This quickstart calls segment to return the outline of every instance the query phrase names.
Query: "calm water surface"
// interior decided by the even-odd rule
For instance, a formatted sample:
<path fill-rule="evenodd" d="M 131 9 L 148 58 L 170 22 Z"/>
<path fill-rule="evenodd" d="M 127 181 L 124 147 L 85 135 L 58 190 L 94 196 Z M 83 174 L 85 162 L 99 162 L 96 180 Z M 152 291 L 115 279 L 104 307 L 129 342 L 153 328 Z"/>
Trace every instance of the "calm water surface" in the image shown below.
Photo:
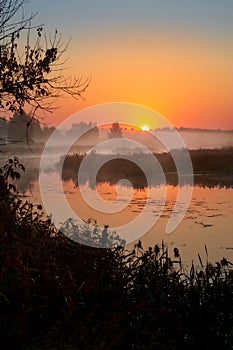
<path fill-rule="evenodd" d="M 147 248 L 163 241 L 167 243 L 170 251 L 176 246 L 180 251 L 183 262 L 189 265 L 193 260 L 196 265 L 200 264 L 197 255 L 201 255 L 203 262 L 206 261 L 205 245 L 207 246 L 208 252 L 208 259 L 212 262 L 219 261 L 223 256 L 233 262 L 233 189 L 229 188 L 213 188 L 194 186 L 192 198 L 189 208 L 181 224 L 170 234 L 165 234 L 165 228 L 175 203 L 178 187 L 176 186 L 166 185 L 166 203 L 158 220 L 150 230 L 141 237 L 144 247 Z M 90 217 L 95 218 L 100 226 L 107 224 L 112 227 L 126 224 L 140 214 L 146 203 L 146 199 L 148 195 L 148 187 L 142 190 L 134 189 L 132 200 L 121 213 L 109 214 L 96 211 L 86 204 L 80 193 L 80 188 L 76 187 L 73 181 L 63 182 L 63 187 L 66 198 L 75 213 L 81 218 L 86 219 Z M 151 196 L 148 200 L 148 211 L 152 211 L 155 215 L 161 210 L 160 203 L 162 203 L 162 195 L 164 188 L 151 188 Z M 111 201 L 117 198 L 116 186 L 108 183 L 98 184 L 97 189 L 100 195 L 107 201 Z M 41 203 L 38 180 L 35 179 L 26 193 L 30 200 L 36 203 Z M 46 190 L 52 201 L 54 194 L 54 190 L 53 183 L 57 173 L 47 175 Z M 57 209 L 61 218 L 61 224 L 66 217 L 63 204 L 62 193 L 59 200 L 57 202 Z M 127 204 L 127 199 L 130 193 L 130 189 L 124 185 L 117 188 L 121 193 L 121 200 Z M 135 241 L 126 247 L 130 249 L 133 248 Z"/>

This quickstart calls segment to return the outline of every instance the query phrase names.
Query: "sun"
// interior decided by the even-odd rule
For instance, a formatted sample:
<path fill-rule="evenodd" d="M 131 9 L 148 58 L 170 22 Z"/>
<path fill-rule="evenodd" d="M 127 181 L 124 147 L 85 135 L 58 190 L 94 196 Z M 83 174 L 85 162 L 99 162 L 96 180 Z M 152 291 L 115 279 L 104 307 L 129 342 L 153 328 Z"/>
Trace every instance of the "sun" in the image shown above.
<path fill-rule="evenodd" d="M 149 131 L 150 129 L 148 125 L 143 125 L 142 127 L 141 125 L 141 130 L 144 131 Z"/>

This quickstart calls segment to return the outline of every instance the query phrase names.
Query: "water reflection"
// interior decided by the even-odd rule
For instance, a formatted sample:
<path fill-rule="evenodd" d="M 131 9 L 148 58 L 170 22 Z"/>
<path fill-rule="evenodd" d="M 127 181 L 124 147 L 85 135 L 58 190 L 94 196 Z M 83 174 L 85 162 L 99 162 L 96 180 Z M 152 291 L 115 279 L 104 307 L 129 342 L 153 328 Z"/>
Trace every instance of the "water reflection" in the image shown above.
<path fill-rule="evenodd" d="M 184 219 L 175 232 L 170 235 L 165 235 L 165 230 L 166 224 L 174 207 L 178 188 L 172 178 L 168 178 L 166 202 L 160 218 L 153 228 L 142 237 L 144 247 L 153 246 L 163 240 L 173 249 L 174 246 L 178 247 L 181 252 L 183 261 L 191 265 L 192 259 L 198 265 L 197 254 L 205 254 L 203 249 L 206 243 L 208 248 L 210 261 L 217 261 L 223 257 L 233 260 L 232 232 L 233 220 L 232 212 L 233 204 L 233 193 L 232 184 L 206 175 L 204 176 L 198 176 L 193 191 L 192 201 Z M 76 185 L 76 177 L 72 175 L 66 178 L 63 185 L 67 200 L 74 211 L 85 220 L 91 217 L 97 220 L 100 230 L 97 236 L 101 240 L 101 231 L 103 231 L 105 225 L 109 225 L 109 233 L 116 223 L 122 226 L 139 215 L 145 204 L 145 199 L 148 195 L 148 190 L 144 181 L 138 182 L 135 179 L 134 186 L 134 196 L 132 200 L 125 210 L 121 212 L 121 215 L 106 215 L 93 210 L 85 204 L 80 193 L 80 189 Z M 41 202 L 37 173 L 33 167 L 29 176 L 23 176 L 20 180 L 18 186 L 25 195 L 30 196 L 29 200 L 33 201 L 37 204 Z M 111 182 L 103 181 L 98 183 L 96 189 L 105 200 L 113 201 L 116 196 L 116 190 L 115 181 L 119 178 L 115 177 Z M 159 210 L 159 194 L 154 198 L 149 198 L 150 205 L 156 215 Z M 54 192 L 53 183 L 53 179 L 56 174 L 49 174 L 48 178 L 47 191 L 52 197 Z M 63 212 L 61 203 L 57 203 L 60 207 L 61 225 L 63 224 L 62 219 Z M 68 225 L 71 237 L 75 232 L 74 227 Z M 82 239 L 87 240 L 84 223 Z M 127 196 L 127 186 L 123 186 L 122 191 Z M 26 175 L 28 174 L 29 164 L 26 167 Z M 128 249 L 133 248 L 133 243 L 128 246 Z M 93 237 L 97 234 L 93 232 Z"/>
<path fill-rule="evenodd" d="M 232 231 L 233 221 L 232 211 L 233 205 L 233 178 L 230 174 L 204 173 L 206 174 L 196 173 L 193 180 L 195 184 L 191 203 L 188 211 L 183 221 L 173 234 L 170 236 L 164 234 L 166 223 L 174 206 L 177 192 L 177 173 L 168 170 L 168 164 L 165 172 L 167 184 L 167 197 L 164 209 L 157 224 L 142 238 L 144 247 L 152 246 L 164 240 L 171 247 L 177 246 L 181 249 L 182 258 L 189 263 L 197 257 L 197 253 L 204 253 L 204 245 L 206 244 L 208 248 L 210 261 L 217 261 L 224 256 L 233 261 Z M 145 178 L 137 166 L 128 167 L 128 163 L 116 163 L 117 167 L 113 168 L 110 161 L 100 169 L 97 178 L 97 189 L 102 196 L 107 200 L 113 200 L 115 195 L 115 185 L 120 179 L 125 178 L 131 182 L 135 190 L 134 197 L 128 207 L 122 214 L 120 218 L 122 224 L 126 223 L 140 213 L 144 206 L 147 193 L 147 183 Z M 106 225 L 110 226 L 107 232 L 111 232 L 111 227 L 116 219 L 112 216 L 105 216 L 99 213 L 94 212 L 82 202 L 78 185 L 83 186 L 88 185 L 88 178 L 84 176 L 81 184 L 77 184 L 77 168 L 68 168 L 64 167 L 62 175 L 64 189 L 67 199 L 74 210 L 78 212 L 86 220 L 90 217 L 95 218 L 99 224 L 100 230 L 97 236 L 101 241 L 101 233 Z M 37 203 L 41 203 L 38 181 L 40 157 L 31 157 L 22 161 L 26 168 L 26 172 L 16 184 L 19 192 L 30 197 L 29 199 Z M 48 185 L 48 190 L 53 196 L 53 177 L 57 174 L 50 174 Z M 151 199 L 150 204 L 153 208 L 155 215 L 158 210 L 159 198 L 156 203 Z M 161 186 L 157 178 L 153 186 Z M 75 234 L 73 228 L 71 226 L 70 235 Z M 127 192 L 127 184 L 123 190 Z M 117 242 L 117 233 L 111 237 L 115 236 Z M 85 224 L 82 232 L 85 233 Z M 233 164 L 228 164 L 229 169 Z M 84 234 L 82 239 L 87 239 Z M 119 214 L 117 218 L 119 221 Z"/>
<path fill-rule="evenodd" d="M 125 179 L 129 180 L 135 189 L 145 189 L 148 185 L 145 174 L 136 163 L 141 158 L 150 172 L 151 155 L 140 152 L 136 153 L 132 153 L 127 156 L 128 160 L 121 158 L 120 154 L 118 155 L 119 159 L 112 159 L 112 154 L 98 154 L 90 152 L 89 157 L 90 168 L 81 176 L 78 184 L 78 173 L 80 165 L 85 156 L 85 153 L 73 153 L 61 158 L 59 164 L 63 163 L 62 180 L 67 181 L 71 180 L 77 185 L 84 185 L 87 181 L 93 189 L 95 185 L 107 182 L 115 185 L 120 179 Z M 194 172 L 194 184 L 204 188 L 212 188 L 216 187 L 223 188 L 233 188 L 233 147 L 224 149 L 206 150 L 191 150 L 190 154 L 192 161 Z M 21 193 L 25 193 L 28 189 L 32 189 L 33 183 L 37 180 L 39 175 L 40 155 L 35 156 L 28 154 L 20 158 L 26 169 L 18 184 L 18 188 Z M 160 163 L 168 185 L 178 186 L 178 178 L 175 164 L 169 153 L 156 153 L 154 155 Z M 163 179 L 159 174 L 153 173 L 151 186 L 159 186 L 163 184 Z M 92 171 L 100 161 L 104 164 L 100 169 L 94 182 L 91 178 Z M 179 185 L 189 185 L 188 174 L 184 177 L 179 177 Z M 182 150 L 177 150 L 177 156 L 182 162 Z M 51 154 L 51 159 L 48 159 L 48 166 L 53 160 L 53 154 Z M 0 165 L 4 165 L 4 159 L 1 159 Z M 151 172 L 155 171 L 152 166 Z"/>
<path fill-rule="evenodd" d="M 159 186 L 164 184 L 163 179 L 158 172 L 155 172 L 151 160 L 151 155 L 140 153 L 134 153 L 128 156 L 128 159 L 125 159 L 119 154 L 117 159 L 111 159 L 112 155 L 91 153 L 89 155 L 89 166 L 79 179 L 78 184 L 78 175 L 80 166 L 86 154 L 76 154 L 68 155 L 60 161 L 61 164 L 64 160 L 63 166 L 62 179 L 66 181 L 72 180 L 78 186 L 84 185 L 88 181 L 92 188 L 95 184 L 107 182 L 115 184 L 121 179 L 125 179 L 129 180 L 134 188 L 138 189 L 142 189 L 148 186 L 147 179 L 141 168 L 136 164 L 138 160 L 142 159 L 148 170 L 152 174 L 150 186 Z M 233 153 L 231 148 L 226 150 L 214 150 L 190 151 L 194 170 L 194 184 L 203 187 L 213 188 L 217 186 L 221 188 L 233 188 L 232 164 Z M 192 174 L 185 174 L 185 176 L 178 176 L 175 164 L 172 157 L 169 153 L 154 154 L 154 156 L 159 162 L 165 175 L 167 185 L 178 186 L 176 185 L 184 186 L 192 184 Z M 99 163 L 103 163 L 98 172 L 94 184 L 92 177 L 93 169 L 97 169 Z M 182 150 L 177 150 L 177 158 L 181 164 L 184 156 Z"/>

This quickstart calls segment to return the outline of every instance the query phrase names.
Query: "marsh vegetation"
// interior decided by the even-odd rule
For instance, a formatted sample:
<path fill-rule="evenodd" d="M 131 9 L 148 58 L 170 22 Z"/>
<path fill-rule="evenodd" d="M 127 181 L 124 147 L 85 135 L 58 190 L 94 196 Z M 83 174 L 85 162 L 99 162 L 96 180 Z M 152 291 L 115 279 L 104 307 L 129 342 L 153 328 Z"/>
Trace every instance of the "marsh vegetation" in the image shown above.
<path fill-rule="evenodd" d="M 135 188 L 142 188 L 147 186 L 147 181 L 144 173 L 137 164 L 138 160 L 142 159 L 149 171 L 153 172 L 154 170 L 150 154 L 136 153 L 128 154 L 126 159 L 120 153 L 116 155 L 116 159 L 112 159 L 112 154 L 99 154 L 93 153 L 89 155 L 89 166 L 85 174 L 84 181 L 88 181 L 88 174 L 92 174 L 98 163 L 104 163 L 97 175 L 96 182 L 106 182 L 115 183 L 120 179 L 125 178 L 131 181 Z M 201 186 L 214 187 L 214 186 L 227 187 L 233 187 L 233 147 L 211 150 L 206 149 L 194 150 L 189 151 L 192 163 L 194 175 L 194 183 Z M 63 171 L 62 175 L 64 181 L 71 179 L 77 183 L 77 176 L 80 165 L 85 156 L 85 153 L 68 154 L 65 158 L 60 159 L 63 164 Z M 167 183 L 173 185 L 177 185 L 178 181 L 177 170 L 173 159 L 170 153 L 154 153 L 154 155 L 159 162 L 165 174 Z M 160 185 L 160 177 L 155 174 L 153 185 Z M 182 162 L 183 155 L 182 150 L 177 150 L 176 153 Z"/>
<path fill-rule="evenodd" d="M 1 200 L 0 253 L 1 268 L 0 283 L 0 321 L 1 349 L 118 349 L 122 347 L 126 349 L 212 349 L 216 347 L 223 349 L 231 349 L 233 345 L 233 278 L 232 263 L 225 258 L 213 264 L 208 259 L 208 250 L 205 246 L 205 256 L 199 256 L 200 267 L 191 266 L 188 271 L 183 265 L 179 250 L 175 248 L 171 252 L 163 242 L 144 250 L 140 241 L 129 251 L 121 246 L 110 249 L 97 249 L 76 243 L 57 231 L 50 219 L 43 215 L 41 206 L 22 201 L 15 193 L 10 184 L 11 178 L 18 177 L 19 172 L 24 170 L 17 160 L 13 160 L 2 172 Z"/>

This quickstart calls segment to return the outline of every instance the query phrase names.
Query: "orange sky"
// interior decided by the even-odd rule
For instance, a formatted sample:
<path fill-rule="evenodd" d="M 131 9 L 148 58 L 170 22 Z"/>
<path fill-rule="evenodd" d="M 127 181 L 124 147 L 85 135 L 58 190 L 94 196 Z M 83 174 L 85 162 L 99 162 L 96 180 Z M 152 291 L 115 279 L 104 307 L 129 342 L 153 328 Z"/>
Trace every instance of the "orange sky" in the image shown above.
<path fill-rule="evenodd" d="M 91 84 L 84 95 L 85 100 L 78 103 L 70 98 L 63 99 L 56 102 L 61 107 L 48 119 L 51 123 L 55 124 L 79 110 L 95 104 L 109 102 L 127 102 L 140 104 L 155 110 L 165 117 L 176 127 L 182 126 L 187 127 L 233 129 L 233 48 L 232 44 L 233 28 L 233 6 L 227 1 L 219 2 L 215 0 L 211 2 L 207 1 L 205 5 L 199 0 L 192 4 L 181 0 L 174 7 L 174 2 L 166 0 L 163 4 L 159 0 L 152 1 L 146 0 L 142 8 L 142 3 L 129 0 L 112 8 L 106 0 L 100 1 L 106 6 L 100 9 L 95 2 L 69 1 L 66 14 L 61 12 L 65 5 L 58 0 L 51 26 L 58 26 L 65 34 L 65 38 L 71 34 L 72 40 L 67 52 L 69 73 L 74 75 L 92 78 Z M 39 12 L 38 16 L 48 22 L 49 11 L 48 2 L 42 1 L 40 5 L 33 0 Z M 71 15 L 76 9 L 77 19 Z M 135 8 L 124 6 L 135 4 Z"/>

